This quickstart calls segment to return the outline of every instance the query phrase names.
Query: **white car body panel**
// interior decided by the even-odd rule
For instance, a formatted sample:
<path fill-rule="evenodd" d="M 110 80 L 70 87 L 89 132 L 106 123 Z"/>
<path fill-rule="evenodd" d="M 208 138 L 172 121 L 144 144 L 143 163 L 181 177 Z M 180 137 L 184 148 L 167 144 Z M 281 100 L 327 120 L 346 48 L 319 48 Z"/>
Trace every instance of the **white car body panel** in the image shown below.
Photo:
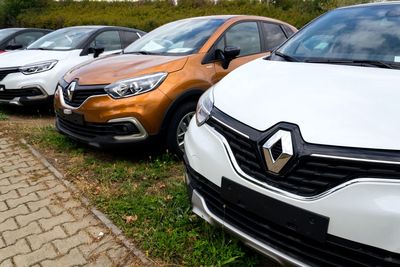
<path fill-rule="evenodd" d="M 190 167 L 220 187 L 223 176 L 250 189 L 294 206 L 326 216 L 330 218 L 328 233 L 340 237 L 397 253 L 400 253 L 400 208 L 400 180 L 383 181 L 376 179 L 376 181 L 366 180 L 351 184 L 330 194 L 315 200 L 304 200 L 292 198 L 257 185 L 241 177 L 233 167 L 226 147 L 223 142 L 224 138 L 207 124 L 202 126 L 198 127 L 193 119 L 185 136 L 185 146 L 186 154 Z"/>
<path fill-rule="evenodd" d="M 44 90 L 49 95 L 54 95 L 59 80 L 72 68 L 80 64 L 88 62 L 93 59 L 93 54 L 82 56 L 80 56 L 82 49 L 74 49 L 76 50 L 64 51 L 32 50 L 24 50 L 7 53 L 0 56 L 0 68 L 21 67 L 21 66 L 33 64 L 46 61 L 57 60 L 59 61 L 51 70 L 35 74 L 27 75 L 20 73 L 12 73 L 6 76 L 0 83 L 1 85 L 5 85 L 6 89 L 20 89 L 26 87 L 38 86 Z M 103 53 L 99 56 L 104 56 L 120 52 L 121 50 L 111 51 Z"/>
<path fill-rule="evenodd" d="M 214 92 L 216 107 L 233 118 L 258 130 L 263 131 L 280 122 L 290 122 L 298 125 L 305 141 L 310 143 L 362 148 L 400 150 L 400 140 L 398 136 L 400 129 L 400 123 L 392 119 L 388 121 L 395 114 L 400 114 L 400 106 L 398 102 L 400 98 L 400 70 L 383 69 L 372 67 L 362 67 L 338 65 L 282 62 L 259 59 L 242 66 L 230 74 L 216 85 Z"/>

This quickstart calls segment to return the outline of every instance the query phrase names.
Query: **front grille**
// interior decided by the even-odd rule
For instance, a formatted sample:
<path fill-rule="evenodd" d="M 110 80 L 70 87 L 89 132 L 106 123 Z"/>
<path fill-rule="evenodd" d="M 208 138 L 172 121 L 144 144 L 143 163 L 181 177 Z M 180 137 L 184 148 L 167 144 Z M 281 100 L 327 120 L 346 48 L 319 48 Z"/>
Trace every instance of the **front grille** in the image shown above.
<path fill-rule="evenodd" d="M 77 85 L 74 92 L 73 91 L 73 96 L 71 100 L 70 100 L 68 96 L 67 89 L 69 87 L 63 87 L 62 91 L 64 100 L 67 105 L 74 107 L 78 107 L 88 98 L 92 96 L 104 95 L 106 93 L 104 89 L 104 86 L 81 86 Z"/>
<path fill-rule="evenodd" d="M 4 79 L 7 75 L 12 73 L 16 73 L 20 72 L 18 68 L 9 68 L 7 69 L 0 69 L 0 81 Z"/>
<path fill-rule="evenodd" d="M 265 219 L 238 206 L 223 200 L 220 195 L 220 189 L 212 183 L 187 166 L 188 171 L 191 181 L 191 186 L 204 198 L 208 208 L 215 215 L 229 224 L 258 240 L 292 257 L 312 266 L 384 266 L 388 267 L 400 265 L 400 255 L 395 253 L 347 240 L 328 234 L 325 242 L 320 242 L 309 239 L 290 229 L 274 224 Z"/>
<path fill-rule="evenodd" d="M 354 161 L 341 159 L 325 158 L 320 158 L 308 155 L 300 155 L 296 160 L 295 166 L 289 171 L 283 175 L 274 175 L 269 173 L 261 150 L 262 142 L 265 138 L 261 137 L 264 133 L 259 133 L 260 139 L 255 140 L 246 138 L 220 123 L 212 119 L 207 123 L 225 137 L 232 151 L 238 165 L 242 171 L 251 177 L 272 186 L 300 196 L 310 197 L 318 195 L 339 185 L 354 179 L 363 178 L 400 179 L 400 165 Z M 272 153 L 276 157 L 279 151 L 275 152 L 273 147 Z M 276 150 L 282 149 L 277 146 Z M 340 151 L 339 147 L 336 151 Z"/>
<path fill-rule="evenodd" d="M 91 123 L 85 122 L 84 124 L 80 124 L 69 121 L 57 115 L 57 118 L 59 126 L 62 129 L 84 138 L 93 138 L 101 136 L 105 137 L 108 136 L 118 136 L 138 134 L 140 133 L 139 129 L 133 124 L 129 122 L 103 123 L 105 124 L 99 123 Z"/>
<path fill-rule="evenodd" d="M 42 91 L 37 88 L 25 88 L 23 89 L 12 89 L 1 91 L 0 92 L 0 99 L 9 100 L 11 100 L 17 97 L 23 97 L 38 96 L 43 95 Z"/>

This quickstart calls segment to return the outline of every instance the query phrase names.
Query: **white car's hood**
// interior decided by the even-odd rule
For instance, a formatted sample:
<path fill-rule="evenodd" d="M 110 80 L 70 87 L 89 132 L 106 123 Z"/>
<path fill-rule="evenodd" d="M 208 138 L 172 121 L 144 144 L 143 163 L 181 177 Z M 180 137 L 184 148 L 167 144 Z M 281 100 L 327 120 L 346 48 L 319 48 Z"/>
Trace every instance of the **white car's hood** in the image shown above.
<path fill-rule="evenodd" d="M 298 125 L 305 141 L 310 143 L 354 147 L 400 150 L 400 70 L 381 69 L 377 68 L 336 65 L 268 61 L 260 59 L 254 61 L 239 68 L 230 74 L 217 85 L 214 94 L 216 107 L 234 118 L 258 130 L 263 131 L 280 122 L 288 122 Z"/>
<path fill-rule="evenodd" d="M 17 67 L 23 66 L 29 64 L 46 61 L 51 60 L 62 60 L 73 54 L 77 53 L 78 50 L 64 51 L 59 51 L 37 50 L 19 50 L 21 51 L 16 51 L 5 53 L 0 55 L 0 68 Z"/>

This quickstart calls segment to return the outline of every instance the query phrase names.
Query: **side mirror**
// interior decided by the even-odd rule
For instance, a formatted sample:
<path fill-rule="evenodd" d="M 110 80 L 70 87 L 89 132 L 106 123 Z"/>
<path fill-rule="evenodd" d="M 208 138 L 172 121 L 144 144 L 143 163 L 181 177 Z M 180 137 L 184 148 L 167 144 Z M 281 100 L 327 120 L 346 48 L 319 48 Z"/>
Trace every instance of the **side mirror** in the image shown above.
<path fill-rule="evenodd" d="M 95 48 L 92 47 L 88 48 L 88 54 L 93 54 L 94 59 L 95 58 L 99 57 L 99 55 L 103 53 L 105 49 L 103 48 Z"/>
<path fill-rule="evenodd" d="M 5 49 L 7 50 L 11 50 L 22 49 L 23 47 L 23 45 L 21 44 L 10 44 L 8 45 L 7 45 Z"/>
<path fill-rule="evenodd" d="M 230 62 L 240 54 L 240 47 L 228 46 L 224 48 L 224 51 L 223 51 L 219 49 L 215 50 L 216 58 L 221 60 L 223 69 L 227 69 L 229 66 Z"/>

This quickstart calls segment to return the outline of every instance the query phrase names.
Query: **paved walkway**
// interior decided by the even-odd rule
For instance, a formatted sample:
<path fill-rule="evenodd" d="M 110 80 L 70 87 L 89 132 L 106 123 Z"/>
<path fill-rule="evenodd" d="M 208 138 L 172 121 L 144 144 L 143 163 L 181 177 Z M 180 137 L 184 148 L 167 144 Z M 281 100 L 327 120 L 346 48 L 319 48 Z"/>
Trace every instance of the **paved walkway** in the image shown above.
<path fill-rule="evenodd" d="M 0 132 L 0 267 L 11 266 L 32 266 L 36 267 L 77 266 L 138 266 L 143 264 L 127 247 L 123 245 L 80 199 L 75 197 L 73 192 L 45 166 L 45 162 L 40 161 L 29 148 L 9 138 L 2 137 Z"/>

